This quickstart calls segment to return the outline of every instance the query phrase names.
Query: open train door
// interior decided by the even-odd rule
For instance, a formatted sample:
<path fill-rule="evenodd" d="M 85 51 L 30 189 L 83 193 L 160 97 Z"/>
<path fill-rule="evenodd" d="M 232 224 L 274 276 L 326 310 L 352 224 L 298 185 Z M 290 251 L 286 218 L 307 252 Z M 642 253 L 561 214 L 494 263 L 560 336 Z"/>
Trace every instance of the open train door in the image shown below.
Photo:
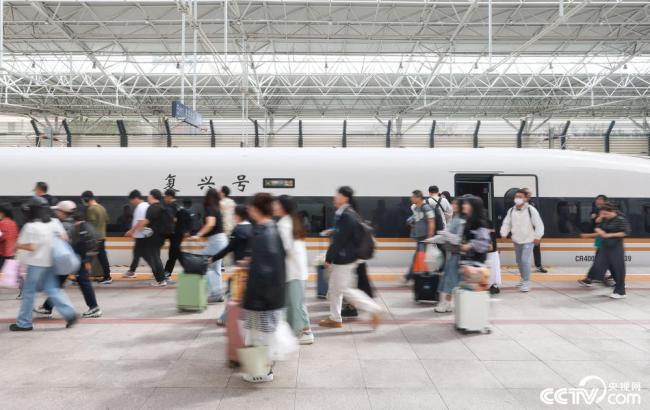
<path fill-rule="evenodd" d="M 507 212 L 514 204 L 514 197 L 517 190 L 522 188 L 526 188 L 530 190 L 534 199 L 535 206 L 539 209 L 538 190 L 538 180 L 536 175 L 504 175 L 502 174 L 493 176 L 493 208 L 495 219 L 495 225 L 498 230 Z"/>

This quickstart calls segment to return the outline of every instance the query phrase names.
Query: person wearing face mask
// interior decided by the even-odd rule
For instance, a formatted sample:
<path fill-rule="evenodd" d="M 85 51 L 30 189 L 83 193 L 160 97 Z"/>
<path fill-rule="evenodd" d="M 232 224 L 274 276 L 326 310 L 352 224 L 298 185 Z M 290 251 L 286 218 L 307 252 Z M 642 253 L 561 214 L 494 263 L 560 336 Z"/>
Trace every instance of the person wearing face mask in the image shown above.
<path fill-rule="evenodd" d="M 537 209 L 527 203 L 527 192 L 521 189 L 516 192 L 514 201 L 516 205 L 508 210 L 505 217 L 500 230 L 501 237 L 506 237 L 511 233 L 511 238 L 514 245 L 516 260 L 521 276 L 521 280 L 519 285 L 522 292 L 528 292 L 530 288 L 531 258 L 535 244 L 539 244 L 544 234 L 544 225 Z"/>

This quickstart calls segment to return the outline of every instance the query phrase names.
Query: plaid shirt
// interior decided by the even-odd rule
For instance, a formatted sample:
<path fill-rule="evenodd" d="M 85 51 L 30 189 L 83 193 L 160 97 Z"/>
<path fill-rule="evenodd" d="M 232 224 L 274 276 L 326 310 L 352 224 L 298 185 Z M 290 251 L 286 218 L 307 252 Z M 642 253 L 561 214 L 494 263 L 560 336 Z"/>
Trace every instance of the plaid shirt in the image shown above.
<path fill-rule="evenodd" d="M 0 222 L 0 257 L 13 257 L 15 254 L 15 248 L 18 236 L 18 228 L 16 223 L 12 219 L 8 218 L 3 218 Z"/>

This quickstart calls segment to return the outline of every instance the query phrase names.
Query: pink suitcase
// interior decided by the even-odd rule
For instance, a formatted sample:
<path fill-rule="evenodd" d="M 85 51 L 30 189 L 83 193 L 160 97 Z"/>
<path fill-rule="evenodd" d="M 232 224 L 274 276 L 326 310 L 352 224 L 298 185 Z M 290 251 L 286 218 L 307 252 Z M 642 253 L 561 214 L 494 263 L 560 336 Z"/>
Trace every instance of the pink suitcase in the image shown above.
<path fill-rule="evenodd" d="M 227 339 L 227 358 L 232 362 L 239 362 L 237 351 L 240 348 L 244 347 L 244 340 L 242 336 L 240 324 L 239 325 L 240 320 L 241 310 L 239 302 L 230 300 L 227 303 L 226 333 Z"/>

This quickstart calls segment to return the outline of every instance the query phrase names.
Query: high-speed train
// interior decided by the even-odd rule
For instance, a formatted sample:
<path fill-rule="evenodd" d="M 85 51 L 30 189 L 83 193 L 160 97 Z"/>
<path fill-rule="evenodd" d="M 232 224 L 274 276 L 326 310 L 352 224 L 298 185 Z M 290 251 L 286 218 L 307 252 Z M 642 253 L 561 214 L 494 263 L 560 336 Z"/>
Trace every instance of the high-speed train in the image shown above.
<path fill-rule="evenodd" d="M 0 200 L 19 204 L 30 195 L 35 181 L 47 181 L 53 197 L 78 201 L 83 190 L 92 190 L 111 216 L 107 246 L 112 263 L 128 263 L 130 244 L 121 236 L 128 211 L 126 195 L 134 188 L 146 194 L 151 188 L 175 189 L 180 200 L 192 199 L 194 207 L 200 208 L 201 197 L 209 187 L 230 186 L 234 199 L 240 202 L 259 191 L 290 195 L 296 198 L 310 235 L 309 248 L 312 253 L 323 251 L 327 244 L 317 233 L 332 225 L 334 211 L 331 198 L 338 186 L 349 185 L 355 190 L 363 217 L 373 223 L 379 242 L 377 257 L 372 262 L 378 266 L 406 265 L 414 245 L 408 238 L 409 196 L 414 189 L 427 190 L 428 185 L 436 185 L 455 196 L 469 193 L 483 197 L 489 214 L 497 226 L 510 206 L 515 189 L 525 187 L 532 191 L 545 224 L 546 235 L 542 246 L 545 264 L 588 266 L 594 256 L 591 241 L 578 239 L 579 233 L 589 231 L 592 201 L 597 194 L 606 194 L 619 205 L 630 221 L 633 234 L 627 241 L 627 263 L 634 265 L 648 265 L 650 257 L 650 160 L 645 158 L 572 151 L 525 149 L 404 148 L 396 149 L 374 148 L 93 148 L 3 148 L 0 152 L 1 175 Z M 512 248 L 506 239 L 501 245 L 503 263 L 512 263 Z"/>

